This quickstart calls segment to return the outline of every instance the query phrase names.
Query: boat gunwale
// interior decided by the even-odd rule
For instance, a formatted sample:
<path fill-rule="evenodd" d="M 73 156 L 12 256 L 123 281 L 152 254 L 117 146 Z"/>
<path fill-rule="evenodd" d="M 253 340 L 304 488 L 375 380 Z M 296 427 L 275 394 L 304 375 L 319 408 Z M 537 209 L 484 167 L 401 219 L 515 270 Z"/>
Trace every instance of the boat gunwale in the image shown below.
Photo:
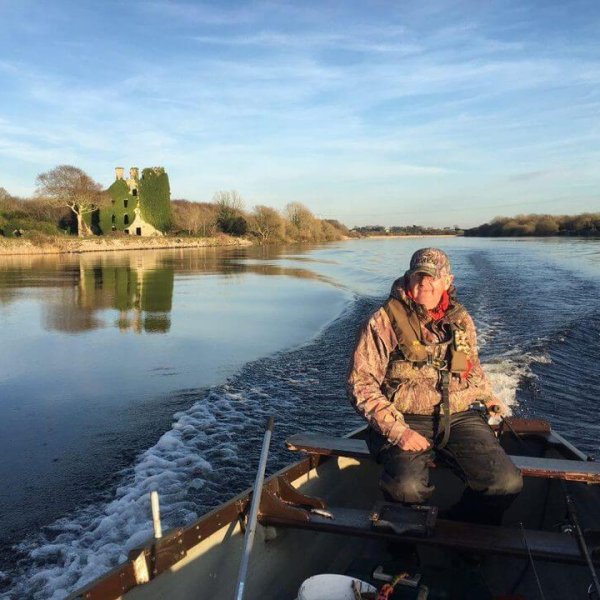
<path fill-rule="evenodd" d="M 151 579 L 161 574 L 185 556 L 188 550 L 215 533 L 225 525 L 240 519 L 249 503 L 253 490 L 251 486 L 203 515 L 191 524 L 183 527 L 170 528 L 163 537 L 158 540 L 151 538 L 145 543 L 130 550 L 127 561 L 119 564 L 69 595 L 65 600 L 76 600 L 82 598 L 86 600 L 118 598 L 139 584 L 135 576 L 134 559 L 143 553 L 147 559 L 157 558 L 156 565 L 151 574 Z M 272 474 L 265 480 L 264 487 L 268 488 L 283 476 L 290 483 L 324 463 L 337 457 L 311 455 L 289 464 Z M 358 436 L 367 429 L 364 425 L 340 437 L 349 438 Z"/>
<path fill-rule="evenodd" d="M 151 538 L 143 544 L 132 549 L 128 554 L 128 559 L 69 595 L 65 600 L 100 600 L 117 599 L 139 585 L 143 585 L 136 576 L 134 560 L 143 554 L 147 565 L 155 564 L 150 575 L 151 580 L 168 570 L 175 564 L 185 557 L 188 551 L 227 525 L 242 520 L 253 493 L 253 487 L 249 487 L 233 497 L 211 510 L 189 525 L 169 529 L 163 537 L 158 540 Z M 278 470 L 265 480 L 264 487 L 268 489 L 277 484 L 278 478 L 283 478 L 290 483 L 330 460 L 339 458 L 334 455 L 323 455 L 311 454 Z M 548 445 L 562 448 L 573 457 L 574 461 L 588 461 L 593 459 L 581 451 L 552 429 L 546 430 L 535 426 L 543 422 L 532 419 L 523 419 L 524 422 L 531 422 L 532 428 L 528 431 L 523 431 L 525 435 L 543 438 Z M 361 437 L 368 427 L 363 425 L 358 428 L 340 437 L 345 438 Z M 505 430 L 504 435 L 510 435 Z"/>

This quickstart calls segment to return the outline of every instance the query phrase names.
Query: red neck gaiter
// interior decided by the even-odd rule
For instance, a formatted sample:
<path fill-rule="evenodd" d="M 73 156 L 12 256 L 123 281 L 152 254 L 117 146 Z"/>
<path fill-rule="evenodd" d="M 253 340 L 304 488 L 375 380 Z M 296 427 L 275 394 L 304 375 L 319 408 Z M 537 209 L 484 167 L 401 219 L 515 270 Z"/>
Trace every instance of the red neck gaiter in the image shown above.
<path fill-rule="evenodd" d="M 436 321 L 444 317 L 450 305 L 450 300 L 447 291 L 444 291 L 441 299 L 437 306 L 433 309 L 428 311 L 429 315 Z"/>
<path fill-rule="evenodd" d="M 450 299 L 447 291 L 444 291 L 439 303 L 434 309 L 428 310 L 428 314 L 430 315 L 433 320 L 438 320 L 444 317 L 450 305 Z M 406 293 L 414 302 L 414 297 L 411 291 L 407 289 Z"/>

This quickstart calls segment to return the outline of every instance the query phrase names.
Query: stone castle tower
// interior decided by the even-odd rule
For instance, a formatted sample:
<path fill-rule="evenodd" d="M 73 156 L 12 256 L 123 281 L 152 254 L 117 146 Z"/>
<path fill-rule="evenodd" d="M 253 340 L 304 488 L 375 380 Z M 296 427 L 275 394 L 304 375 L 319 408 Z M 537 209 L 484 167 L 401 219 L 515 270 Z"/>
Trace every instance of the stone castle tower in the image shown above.
<path fill-rule="evenodd" d="M 129 177 L 125 179 L 125 168 L 118 165 L 115 169 L 115 182 L 109 187 L 108 191 L 112 198 L 111 207 L 101 210 L 100 219 L 100 227 L 103 232 L 119 230 L 131 235 L 146 236 L 164 235 L 165 234 L 148 222 L 148 215 L 145 220 L 142 213 L 148 210 L 144 204 L 145 200 L 140 193 L 140 179 L 138 167 L 130 167 L 129 172 Z M 142 177 L 150 171 L 150 176 L 158 175 L 167 176 L 162 166 L 144 170 Z M 167 190 L 164 202 L 170 203 L 170 196 L 167 179 Z"/>
<path fill-rule="evenodd" d="M 134 196 L 138 196 L 139 174 L 139 167 L 131 167 L 129 171 L 130 177 L 125 180 L 128 186 L 130 193 Z M 124 167 L 115 167 L 116 181 L 124 180 Z"/>

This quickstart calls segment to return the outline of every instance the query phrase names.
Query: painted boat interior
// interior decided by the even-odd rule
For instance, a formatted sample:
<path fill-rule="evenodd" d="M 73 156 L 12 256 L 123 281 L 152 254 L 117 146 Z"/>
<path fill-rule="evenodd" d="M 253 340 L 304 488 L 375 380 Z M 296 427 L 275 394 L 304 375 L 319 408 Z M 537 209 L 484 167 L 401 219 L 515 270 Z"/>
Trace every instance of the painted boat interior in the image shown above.
<path fill-rule="evenodd" d="M 564 492 L 565 485 L 575 501 L 583 529 L 591 531 L 589 538 L 599 550 L 600 515 L 599 486 L 594 484 L 532 476 L 525 478 L 524 490 L 504 516 L 503 527 L 517 542 L 523 540 L 522 556 L 499 555 L 494 552 L 493 536 L 479 553 L 463 552 L 455 548 L 424 543 L 404 544 L 400 538 L 394 540 L 311 530 L 292 526 L 259 526 L 251 556 L 245 596 L 247 600 L 295 598 L 302 582 L 310 576 L 322 573 L 346 574 L 365 580 L 370 579 L 375 568 L 381 565 L 386 573 L 397 574 L 404 571 L 421 575 L 422 598 L 497 598 L 501 596 L 529 598 L 585 598 L 592 579 L 589 568 L 583 560 L 534 558 L 532 563 L 527 557 L 523 529 L 559 533 L 569 531 Z M 122 566 L 75 594 L 72 598 L 146 600 L 231 599 L 234 594 L 243 544 L 243 535 L 236 515 L 249 504 L 247 494 L 243 494 L 178 533 L 182 554 L 148 582 L 133 587 L 125 581 L 132 575 Z M 324 499 L 333 512 L 338 508 L 362 509 L 367 514 L 382 497 L 378 488 L 380 468 L 373 460 L 341 456 L 313 456 L 275 475 L 285 477 L 303 494 Z M 581 461 L 586 457 L 556 433 L 527 434 L 528 454 L 542 458 Z M 463 483 L 445 467 L 432 468 L 432 479 L 437 489 L 430 503 L 443 510 L 459 499 Z M 500 439 L 510 454 L 523 454 L 523 444 L 504 432 Z M 418 598 L 418 588 L 402 588 L 393 598 Z M 152 552 L 150 544 L 143 549 L 147 558 Z M 191 542 L 194 530 L 198 532 L 197 543 Z M 600 563 L 600 552 L 594 552 L 594 561 Z M 542 588 L 540 593 L 536 573 Z"/>

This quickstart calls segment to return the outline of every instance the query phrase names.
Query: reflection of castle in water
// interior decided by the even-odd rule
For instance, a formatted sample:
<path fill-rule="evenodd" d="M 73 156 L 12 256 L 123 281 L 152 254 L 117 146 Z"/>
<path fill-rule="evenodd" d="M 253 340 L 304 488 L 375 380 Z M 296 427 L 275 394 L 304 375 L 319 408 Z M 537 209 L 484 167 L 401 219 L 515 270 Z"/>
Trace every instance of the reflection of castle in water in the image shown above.
<path fill-rule="evenodd" d="M 174 284 L 174 271 L 172 267 L 162 265 L 155 253 L 147 252 L 139 255 L 130 255 L 124 262 L 123 257 L 100 257 L 81 256 L 78 267 L 74 265 L 63 273 L 61 286 L 48 288 L 45 295 L 48 301 L 44 306 L 44 320 L 46 329 L 77 333 L 106 326 L 101 313 L 108 310 L 118 310 L 118 318 L 113 322 L 122 331 L 132 331 L 136 333 L 167 333 L 171 327 L 170 315 Z"/>
<path fill-rule="evenodd" d="M 336 282 L 311 268 L 313 261 L 297 254 L 299 250 L 270 247 L 220 248 L 208 247 L 203 249 L 181 250 L 175 252 L 146 250 L 138 253 L 85 254 L 77 257 L 63 256 L 5 257 L 0 263 L 0 306 L 14 302 L 19 296 L 21 288 L 43 289 L 42 317 L 44 329 L 75 333 L 106 327 L 106 313 L 115 309 L 119 316 L 112 322 L 122 331 L 165 333 L 170 330 L 175 271 L 191 275 L 218 274 L 220 278 L 236 278 L 248 273 L 264 276 L 284 276 L 316 281 L 336 286 Z"/>
<path fill-rule="evenodd" d="M 110 308 L 119 310 L 119 317 L 116 323 L 121 331 L 160 333 L 168 332 L 171 324 L 170 319 L 174 282 L 174 272 L 172 268 L 160 265 L 153 254 L 132 256 L 129 265 L 117 264 L 96 264 L 87 265 L 84 258 L 81 262 L 77 304 L 81 309 L 95 311 Z"/>

